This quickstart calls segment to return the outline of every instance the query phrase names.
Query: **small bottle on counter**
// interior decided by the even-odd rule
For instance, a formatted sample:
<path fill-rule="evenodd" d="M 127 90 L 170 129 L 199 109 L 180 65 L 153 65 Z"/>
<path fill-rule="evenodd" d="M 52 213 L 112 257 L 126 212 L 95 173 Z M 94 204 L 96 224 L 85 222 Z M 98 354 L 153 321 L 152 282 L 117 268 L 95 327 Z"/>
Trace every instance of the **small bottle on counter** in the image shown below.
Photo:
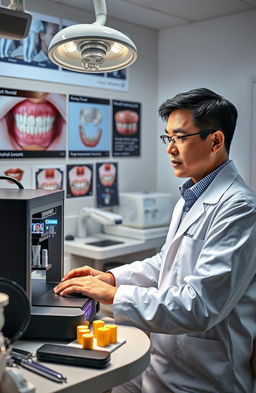
<path fill-rule="evenodd" d="M 41 262 L 41 266 L 45 268 L 48 266 L 48 250 L 46 249 L 42 249 Z"/>

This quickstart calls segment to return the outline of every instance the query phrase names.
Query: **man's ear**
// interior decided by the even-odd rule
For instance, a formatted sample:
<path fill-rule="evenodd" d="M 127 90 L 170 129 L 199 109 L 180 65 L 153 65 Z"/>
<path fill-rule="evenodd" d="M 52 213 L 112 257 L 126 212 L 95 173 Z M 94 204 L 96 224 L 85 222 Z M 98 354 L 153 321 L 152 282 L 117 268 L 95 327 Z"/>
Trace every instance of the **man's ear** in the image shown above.
<path fill-rule="evenodd" d="M 212 145 L 213 151 L 217 151 L 224 146 L 225 138 L 223 132 L 221 130 L 217 130 L 213 135 L 213 140 Z"/>

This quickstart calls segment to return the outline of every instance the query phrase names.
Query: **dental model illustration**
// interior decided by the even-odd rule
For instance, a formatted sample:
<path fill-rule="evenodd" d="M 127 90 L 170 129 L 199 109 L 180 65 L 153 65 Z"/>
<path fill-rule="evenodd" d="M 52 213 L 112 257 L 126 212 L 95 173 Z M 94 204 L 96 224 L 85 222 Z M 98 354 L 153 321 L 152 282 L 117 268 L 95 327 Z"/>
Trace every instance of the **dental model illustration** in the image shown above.
<path fill-rule="evenodd" d="M 102 128 L 97 128 L 96 134 L 90 135 L 86 132 L 85 128 L 90 122 L 91 124 L 92 122 L 95 127 L 99 125 L 102 121 L 102 115 L 100 111 L 96 108 L 93 108 L 87 107 L 80 110 L 80 120 L 81 122 L 85 127 L 84 127 L 80 125 L 79 128 L 79 132 L 80 138 L 83 144 L 87 147 L 95 147 L 99 142 L 101 138 L 102 134 Z"/>
<path fill-rule="evenodd" d="M 38 34 L 44 30 L 44 26 L 41 20 L 32 18 L 32 20 L 28 36 L 24 39 L 23 40 L 23 57 L 24 61 L 29 62 L 33 61 L 33 53 L 35 49 L 37 40 L 38 40 Z"/>
<path fill-rule="evenodd" d="M 90 168 L 86 166 L 74 166 L 69 172 L 68 176 L 70 189 L 73 196 L 85 196 L 88 192 L 90 190 L 91 184 L 92 172 Z"/>
<path fill-rule="evenodd" d="M 10 39 L 0 38 L 0 57 L 2 58 L 9 57 L 9 56 L 11 53 L 14 46 L 13 42 L 14 41 Z"/>
<path fill-rule="evenodd" d="M 50 190 L 60 190 L 62 187 L 62 176 L 63 178 L 61 171 L 55 168 L 46 168 L 37 174 L 37 188 L 41 189 Z"/>
<path fill-rule="evenodd" d="M 0 113 L 0 150 L 31 150 L 35 151 L 46 150 L 65 150 L 65 134 L 66 120 L 65 122 L 66 109 L 65 105 L 66 99 L 64 95 L 52 93 L 36 92 L 23 92 L 27 93 L 28 97 L 23 97 L 1 96 Z"/>
<path fill-rule="evenodd" d="M 115 113 L 115 124 L 117 132 L 123 135 L 131 135 L 135 134 L 138 130 L 138 126 L 139 118 L 138 114 L 134 111 L 130 110 L 123 110 Z"/>
<path fill-rule="evenodd" d="M 23 177 L 24 173 L 24 171 L 20 168 L 10 168 L 4 171 L 4 175 L 12 177 L 19 181 L 21 181 Z"/>
<path fill-rule="evenodd" d="M 116 175 L 116 169 L 114 164 L 108 163 L 103 163 L 99 168 L 99 177 L 100 181 L 103 186 L 108 187 L 112 186 L 115 181 Z"/>

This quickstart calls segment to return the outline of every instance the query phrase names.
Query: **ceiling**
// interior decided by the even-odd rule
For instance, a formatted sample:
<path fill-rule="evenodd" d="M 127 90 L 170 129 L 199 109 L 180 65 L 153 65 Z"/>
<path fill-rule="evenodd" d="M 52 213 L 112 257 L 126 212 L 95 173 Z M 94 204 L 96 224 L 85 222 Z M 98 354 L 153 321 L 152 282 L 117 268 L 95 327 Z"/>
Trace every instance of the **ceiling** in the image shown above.
<path fill-rule="evenodd" d="M 252 10 L 256 8 L 256 0 L 106 0 L 107 14 L 112 17 L 129 22 L 159 30 L 206 20 L 209 19 L 231 14 Z M 50 0 L 57 3 L 67 5 L 89 11 L 94 12 L 93 0 Z"/>

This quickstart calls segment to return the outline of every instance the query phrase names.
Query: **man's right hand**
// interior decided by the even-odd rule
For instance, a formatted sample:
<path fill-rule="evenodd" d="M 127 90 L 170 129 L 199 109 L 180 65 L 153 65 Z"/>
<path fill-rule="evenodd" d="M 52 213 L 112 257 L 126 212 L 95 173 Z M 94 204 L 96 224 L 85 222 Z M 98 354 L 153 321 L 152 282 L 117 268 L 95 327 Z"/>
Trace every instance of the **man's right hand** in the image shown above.
<path fill-rule="evenodd" d="M 89 275 L 95 277 L 96 277 L 100 280 L 110 285 L 115 286 L 115 279 L 112 273 L 108 272 L 108 273 L 103 272 L 99 270 L 93 269 L 92 267 L 88 266 L 84 266 L 79 268 L 73 269 L 65 275 L 64 276 L 61 281 L 65 281 L 75 277 L 80 277 Z"/>

